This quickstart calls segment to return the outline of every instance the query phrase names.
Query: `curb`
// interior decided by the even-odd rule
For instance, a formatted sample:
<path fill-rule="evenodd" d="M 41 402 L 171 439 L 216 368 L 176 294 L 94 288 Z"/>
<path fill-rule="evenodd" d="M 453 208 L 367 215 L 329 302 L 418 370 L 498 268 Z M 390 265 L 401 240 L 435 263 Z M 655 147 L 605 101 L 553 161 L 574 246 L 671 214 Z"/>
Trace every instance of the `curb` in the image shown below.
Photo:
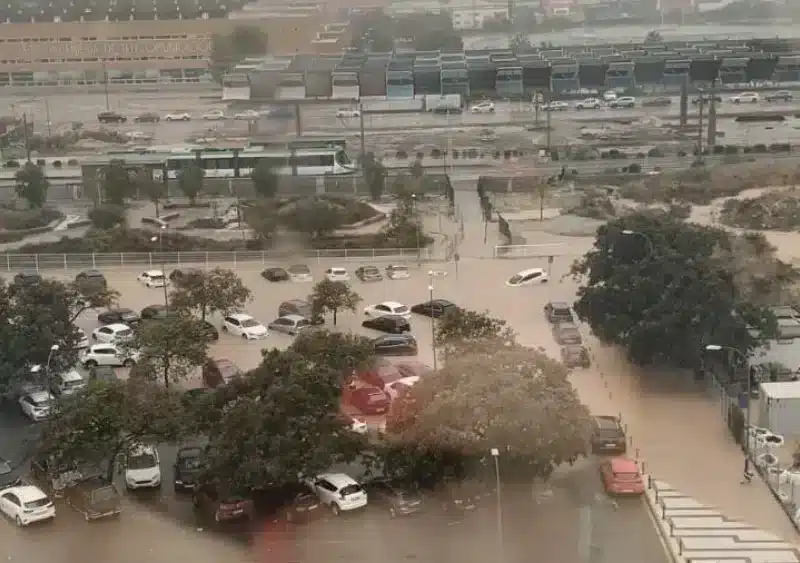
<path fill-rule="evenodd" d="M 646 479 L 648 484 L 644 495 L 647 508 L 662 542 L 665 551 L 669 557 L 672 563 L 687 563 L 686 559 L 680 554 L 676 540 L 672 537 L 659 509 L 659 504 L 656 498 L 656 494 L 651 486 L 654 480 L 649 474 Z"/>

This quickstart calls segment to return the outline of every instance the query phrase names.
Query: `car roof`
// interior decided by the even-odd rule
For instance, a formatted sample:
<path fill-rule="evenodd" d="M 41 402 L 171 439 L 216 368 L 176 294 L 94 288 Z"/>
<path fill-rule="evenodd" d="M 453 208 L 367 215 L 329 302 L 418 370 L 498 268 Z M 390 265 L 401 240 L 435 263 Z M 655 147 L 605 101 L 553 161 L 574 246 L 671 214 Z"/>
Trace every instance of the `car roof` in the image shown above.
<path fill-rule="evenodd" d="M 611 467 L 612 471 L 617 472 L 626 473 L 639 472 L 639 468 L 637 463 L 635 461 L 625 457 L 615 457 L 610 460 Z"/>
<path fill-rule="evenodd" d="M 358 484 L 357 481 L 348 475 L 343 473 L 325 473 L 318 475 L 318 479 L 325 479 L 338 488 L 341 488 L 345 486 L 354 484 Z"/>
<path fill-rule="evenodd" d="M 386 268 L 395 269 L 408 269 L 408 267 L 407 265 L 399 264 L 391 264 Z"/>
<path fill-rule="evenodd" d="M 43 498 L 47 498 L 47 496 L 42 490 L 35 486 L 31 485 L 21 485 L 23 486 L 12 487 L 4 490 L 3 492 L 15 494 L 23 503 L 38 500 Z"/>
<path fill-rule="evenodd" d="M 238 320 L 248 320 L 253 318 L 252 316 L 245 313 L 233 313 L 227 316 L 231 318 Z"/>
<path fill-rule="evenodd" d="M 298 269 L 310 270 L 309 266 L 306 264 L 303 263 L 299 264 L 294 264 L 288 267 L 289 270 Z"/>
<path fill-rule="evenodd" d="M 599 428 L 600 427 L 611 428 L 619 428 L 619 423 L 617 417 L 610 415 L 596 415 L 593 417 Z"/>
<path fill-rule="evenodd" d="M 99 327 L 102 328 L 108 328 L 113 330 L 114 331 L 131 330 L 129 326 L 125 324 L 121 323 L 114 323 L 107 325 L 104 327 Z"/>
<path fill-rule="evenodd" d="M 528 275 L 534 273 L 543 273 L 545 269 L 541 268 L 530 268 L 521 271 L 516 274 L 516 275 L 523 276 Z"/>
<path fill-rule="evenodd" d="M 131 447 L 128 451 L 128 455 L 133 455 L 131 456 L 139 455 L 156 454 L 156 448 L 151 445 L 147 445 L 139 444 Z"/>
<path fill-rule="evenodd" d="M 88 276 L 103 276 L 102 272 L 96 269 L 86 269 L 88 270 L 83 270 L 80 274 Z"/>
<path fill-rule="evenodd" d="M 310 305 L 309 302 L 301 299 L 290 299 L 292 300 L 285 301 L 284 304 L 289 304 L 297 306 L 306 306 Z"/>
<path fill-rule="evenodd" d="M 377 271 L 378 269 L 376 266 L 372 265 L 364 265 L 360 267 L 365 270 L 368 269 L 372 269 Z"/>
<path fill-rule="evenodd" d="M 393 309 L 396 308 L 401 307 L 405 307 L 405 305 L 401 303 L 394 301 L 385 301 L 380 303 L 380 305 L 384 305 L 389 307 Z"/>
<path fill-rule="evenodd" d="M 303 320 L 306 320 L 306 318 L 300 315 L 292 314 L 288 315 L 283 315 L 281 318 L 289 319 L 296 322 Z"/>
<path fill-rule="evenodd" d="M 50 392 L 43 390 L 36 390 L 38 391 L 33 391 L 27 394 L 27 396 L 31 397 L 34 401 L 39 402 L 39 401 L 48 400 L 52 398 L 52 396 Z"/>
<path fill-rule="evenodd" d="M 334 266 L 329 268 L 328 271 L 346 271 L 346 268 L 338 266 Z"/>
<path fill-rule="evenodd" d="M 93 352 L 98 348 L 108 348 L 110 347 L 116 349 L 118 348 L 113 344 L 109 343 L 102 343 L 100 344 L 94 344 L 89 347 L 88 350 L 91 354 Z"/>
<path fill-rule="evenodd" d="M 570 305 L 566 302 L 562 301 L 552 301 L 548 304 L 553 308 L 565 308 L 569 309 Z"/>

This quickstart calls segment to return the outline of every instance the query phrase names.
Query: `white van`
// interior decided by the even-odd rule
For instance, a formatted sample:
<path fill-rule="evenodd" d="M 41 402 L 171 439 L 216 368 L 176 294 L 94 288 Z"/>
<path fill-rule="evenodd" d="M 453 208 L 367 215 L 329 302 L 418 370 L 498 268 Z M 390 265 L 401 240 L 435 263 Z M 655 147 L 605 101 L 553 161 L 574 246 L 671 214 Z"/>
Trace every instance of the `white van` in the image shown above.
<path fill-rule="evenodd" d="M 57 395 L 73 395 L 86 387 L 86 383 L 82 376 L 76 370 L 72 370 L 55 375 L 52 384 L 54 393 Z"/>

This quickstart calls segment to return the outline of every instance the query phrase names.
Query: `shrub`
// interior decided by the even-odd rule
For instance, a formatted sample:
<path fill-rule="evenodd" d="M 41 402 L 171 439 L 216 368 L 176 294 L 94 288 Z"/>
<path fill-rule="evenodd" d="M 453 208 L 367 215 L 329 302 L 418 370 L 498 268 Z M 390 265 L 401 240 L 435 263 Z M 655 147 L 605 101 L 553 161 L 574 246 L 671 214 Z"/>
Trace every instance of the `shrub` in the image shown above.
<path fill-rule="evenodd" d="M 636 158 L 639 159 L 643 159 L 646 157 L 645 153 L 639 152 L 636 154 Z"/>
<path fill-rule="evenodd" d="M 686 151 L 682 150 L 678 150 L 680 151 L 677 151 L 677 156 L 680 157 L 686 157 L 687 155 Z"/>
<path fill-rule="evenodd" d="M 476 159 L 479 157 L 479 153 L 480 155 L 480 159 L 484 157 L 483 153 L 480 153 L 477 149 L 473 148 L 472 148 L 468 150 L 468 154 L 470 159 Z"/>
<path fill-rule="evenodd" d="M 224 221 L 220 218 L 208 217 L 204 217 L 202 218 L 194 219 L 187 224 L 187 228 L 194 229 L 224 229 L 226 225 Z"/>
<path fill-rule="evenodd" d="M 501 155 L 500 151 L 495 151 L 493 155 L 494 159 L 500 159 Z"/>
<path fill-rule="evenodd" d="M 513 153 L 509 150 L 505 150 L 503 153 L 503 157 L 505 160 L 509 160 L 511 158 L 512 154 Z"/>
<path fill-rule="evenodd" d="M 753 146 L 753 152 L 760 153 L 766 153 L 767 151 L 767 146 L 764 144 L 757 144 Z"/>
<path fill-rule="evenodd" d="M 11 231 L 24 231 L 34 229 L 43 228 L 47 226 L 52 222 L 63 217 L 62 213 L 55 209 L 49 208 L 41 208 L 43 209 L 20 210 L 0 210 L 0 229 Z"/>
<path fill-rule="evenodd" d="M 685 220 L 689 218 L 691 214 L 692 208 L 691 204 L 687 203 L 674 203 L 669 205 L 668 210 L 668 214 L 676 219 Z"/>
<path fill-rule="evenodd" d="M 550 157 L 551 161 L 559 161 L 560 159 L 559 153 L 557 149 L 551 149 L 550 153 Z"/>
<path fill-rule="evenodd" d="M 88 215 L 92 225 L 98 229 L 110 229 L 125 223 L 125 210 L 124 206 L 109 204 L 103 204 L 91 210 Z"/>

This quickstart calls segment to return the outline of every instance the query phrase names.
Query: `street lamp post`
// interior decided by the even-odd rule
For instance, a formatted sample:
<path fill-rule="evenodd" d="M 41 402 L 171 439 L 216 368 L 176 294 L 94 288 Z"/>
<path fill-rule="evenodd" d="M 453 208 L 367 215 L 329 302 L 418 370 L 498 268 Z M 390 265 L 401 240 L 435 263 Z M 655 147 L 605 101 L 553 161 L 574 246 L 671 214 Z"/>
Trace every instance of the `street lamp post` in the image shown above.
<path fill-rule="evenodd" d="M 44 368 L 44 375 L 45 381 L 43 382 L 49 390 L 50 386 L 50 368 L 51 364 L 54 354 L 58 352 L 60 348 L 58 344 L 53 344 L 50 348 L 48 355 L 47 361 Z M 42 371 L 42 367 L 40 365 L 32 366 L 30 371 L 34 374 L 38 374 Z"/>
<path fill-rule="evenodd" d="M 412 203 L 412 210 L 413 218 L 415 225 L 416 246 L 417 258 L 417 263 L 420 264 L 421 260 L 420 235 L 421 226 L 421 222 L 419 219 L 416 194 L 411 193 Z"/>
<path fill-rule="evenodd" d="M 750 474 L 750 455 L 751 455 L 749 433 L 751 425 L 751 420 L 752 378 L 748 372 L 746 389 L 747 395 L 747 406 L 745 416 L 745 435 L 744 439 L 745 445 L 745 457 L 744 470 L 745 480 Z M 709 344 L 705 346 L 705 351 L 733 351 L 743 362 L 747 367 L 747 356 L 739 350 L 733 347 L 713 344 Z"/>
<path fill-rule="evenodd" d="M 432 346 L 433 360 L 433 368 L 435 372 L 438 368 L 437 363 L 437 358 L 435 338 L 435 322 L 433 312 L 433 297 L 434 287 L 432 281 L 433 272 L 429 270 L 429 275 L 430 285 L 428 286 L 429 294 L 429 303 L 431 311 L 430 321 L 431 329 Z"/>
<path fill-rule="evenodd" d="M 162 225 L 160 229 L 159 233 L 157 237 L 151 237 L 151 242 L 158 242 L 159 246 L 159 251 L 161 267 L 161 270 L 164 277 L 163 289 L 165 309 L 169 310 L 168 309 L 168 296 L 167 281 L 165 265 L 165 259 L 163 249 L 162 235 L 166 229 L 166 225 Z"/>
<path fill-rule="evenodd" d="M 637 236 L 645 240 L 648 248 L 648 257 L 652 257 L 654 255 L 655 251 L 654 245 L 652 241 L 649 236 L 641 232 L 626 229 L 621 231 L 621 234 L 627 236 Z"/>
<path fill-rule="evenodd" d="M 501 497 L 501 485 L 499 463 L 499 448 L 491 448 L 490 452 L 494 462 L 496 484 L 496 536 L 499 559 L 501 563 L 505 561 L 504 545 L 503 520 Z"/>

